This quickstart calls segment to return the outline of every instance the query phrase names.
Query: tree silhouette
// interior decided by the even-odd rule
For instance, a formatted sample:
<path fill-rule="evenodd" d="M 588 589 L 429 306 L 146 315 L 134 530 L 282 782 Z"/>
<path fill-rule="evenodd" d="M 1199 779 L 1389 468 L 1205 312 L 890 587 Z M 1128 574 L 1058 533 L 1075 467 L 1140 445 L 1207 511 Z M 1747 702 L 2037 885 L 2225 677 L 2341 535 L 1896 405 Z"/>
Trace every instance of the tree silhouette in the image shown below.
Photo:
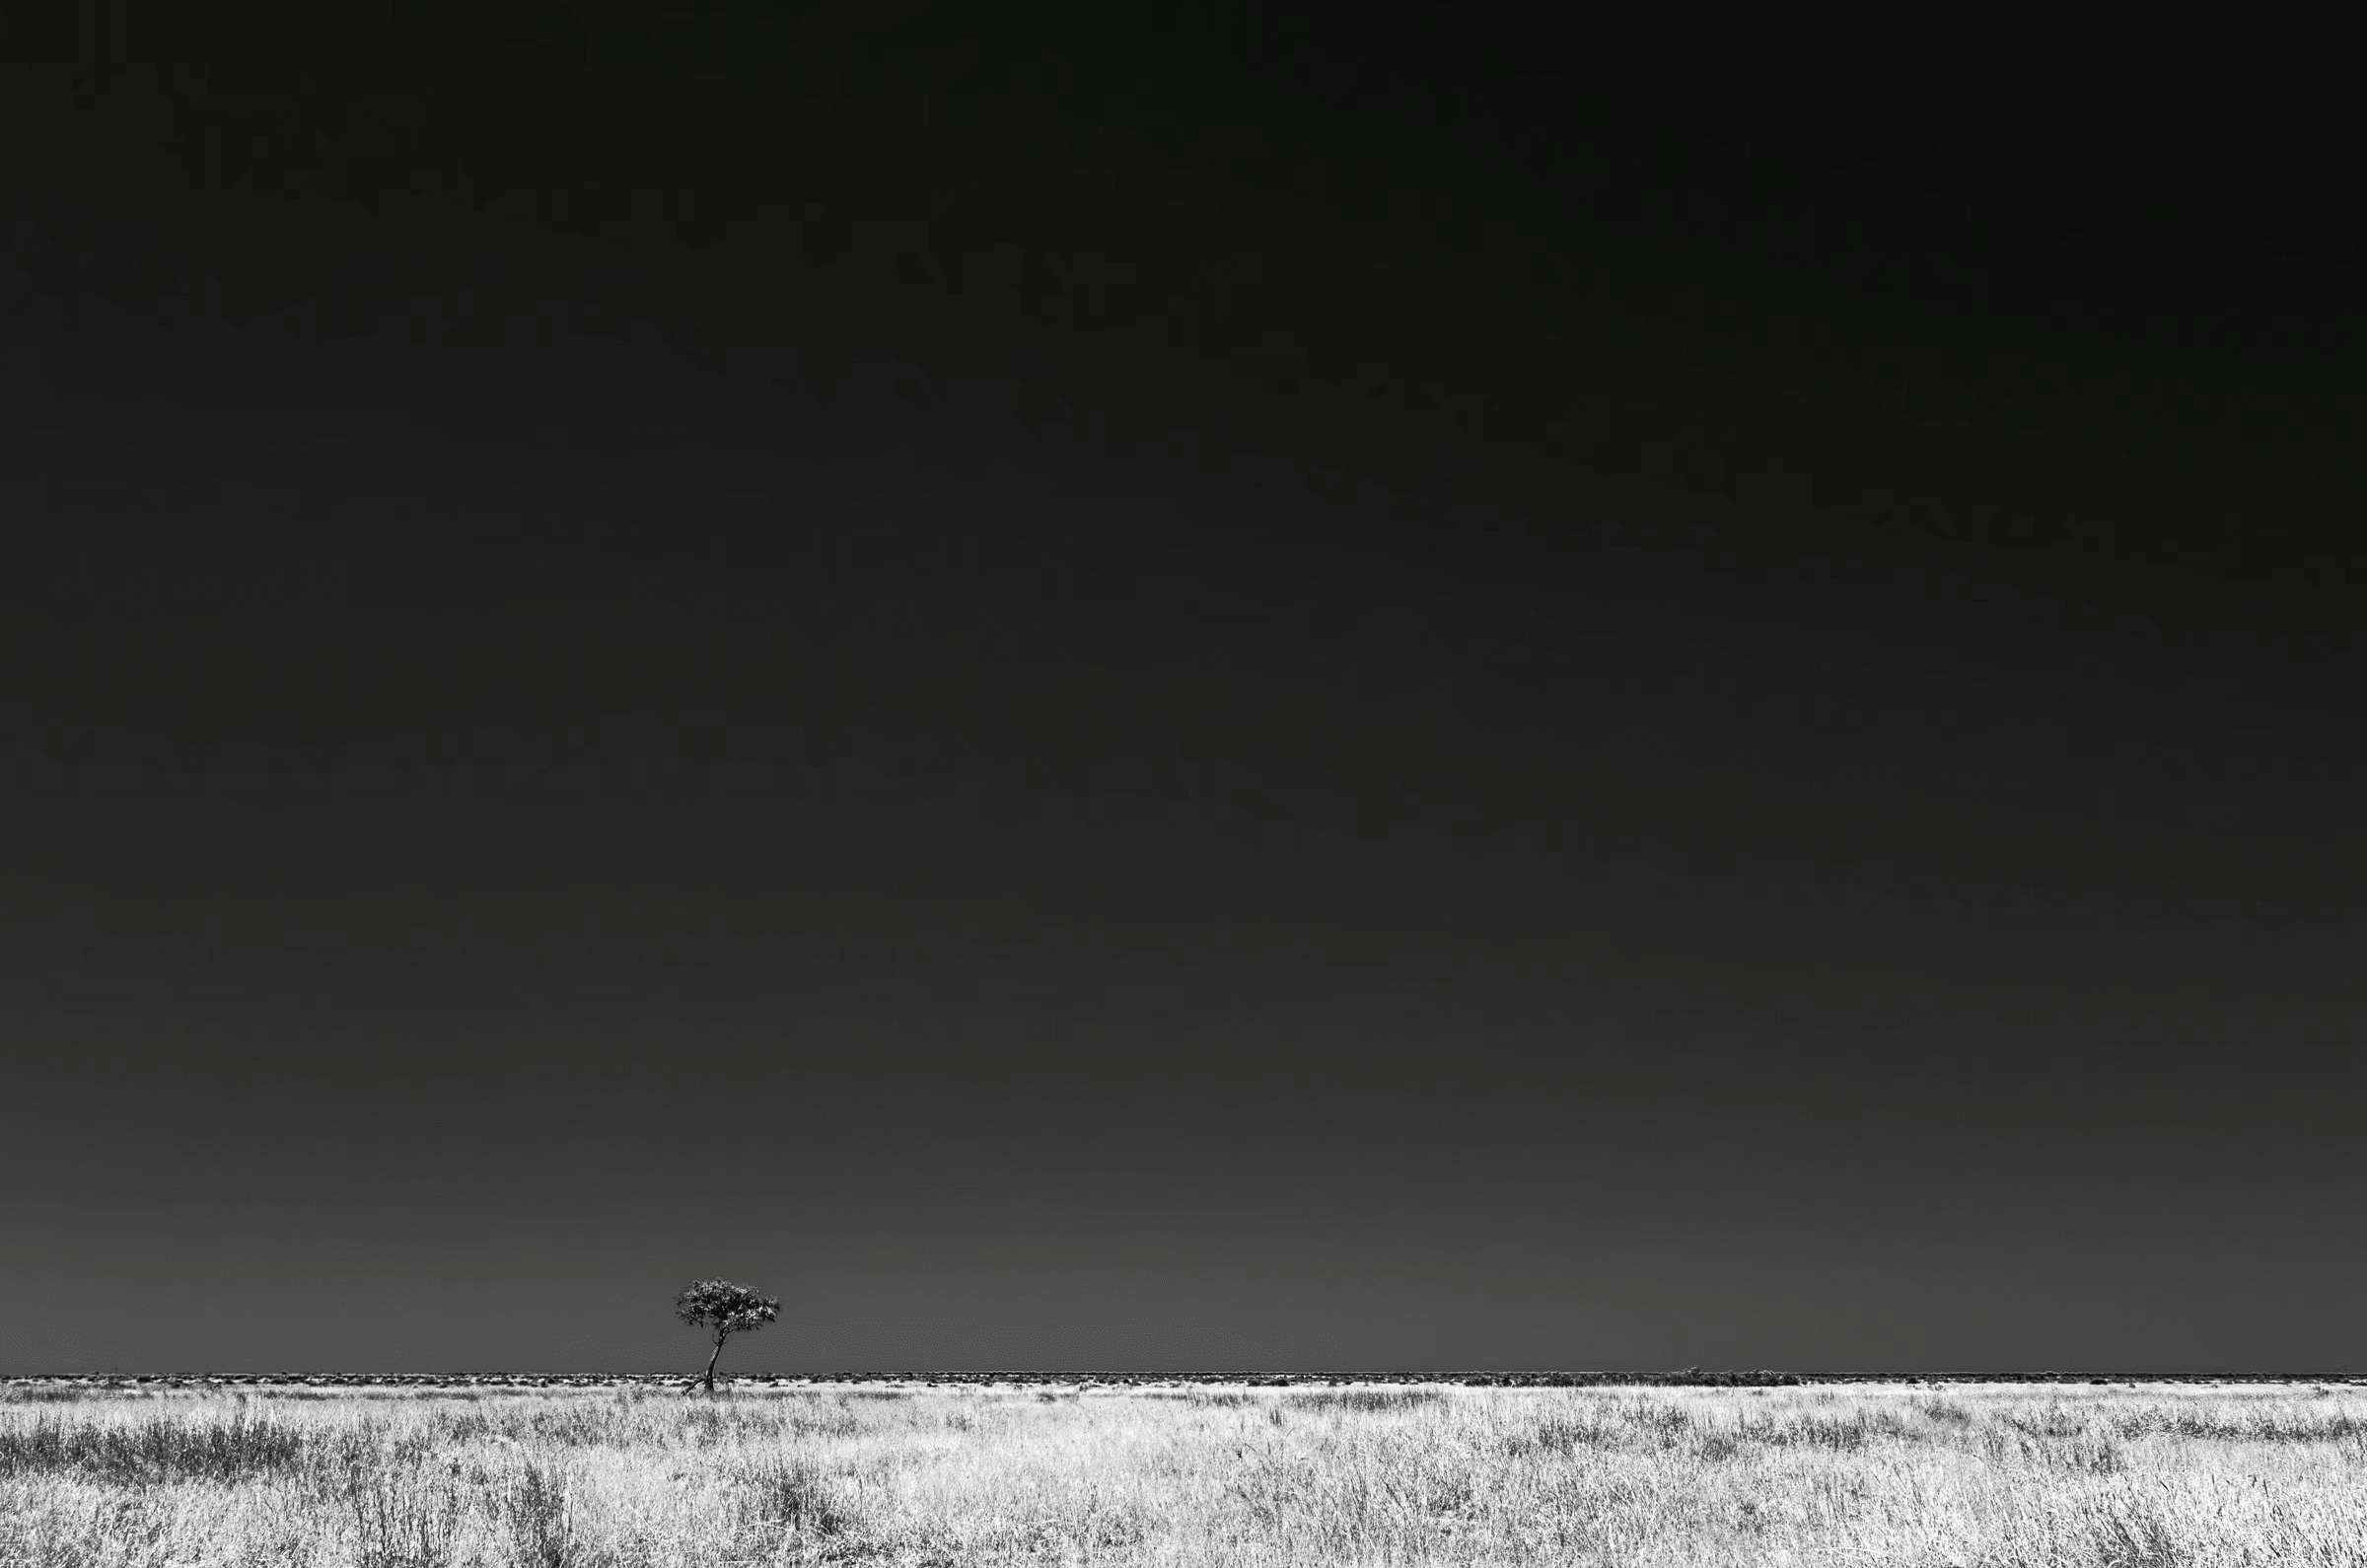
<path fill-rule="evenodd" d="M 725 1341 L 734 1332 L 754 1330 L 778 1319 L 779 1300 L 764 1296 L 750 1287 L 719 1279 L 694 1281 L 681 1292 L 676 1307 L 677 1315 L 684 1323 L 713 1332 L 713 1349 L 703 1375 L 686 1381 L 685 1391 L 703 1382 L 711 1394 L 714 1390 L 715 1364 Z"/>

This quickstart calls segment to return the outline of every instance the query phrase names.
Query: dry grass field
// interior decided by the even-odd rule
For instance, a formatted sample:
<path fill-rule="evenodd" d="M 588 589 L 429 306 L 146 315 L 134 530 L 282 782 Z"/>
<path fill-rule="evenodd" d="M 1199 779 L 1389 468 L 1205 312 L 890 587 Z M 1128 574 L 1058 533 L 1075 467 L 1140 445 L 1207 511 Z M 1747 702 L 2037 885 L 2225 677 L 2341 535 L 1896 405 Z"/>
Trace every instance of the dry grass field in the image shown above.
<path fill-rule="evenodd" d="M 21 1385 L 0 1394 L 0 1561 L 11 1565 L 353 1564 L 360 1568 L 857 1562 L 887 1564 L 2344 1564 L 2367 1563 L 2367 1390 L 2353 1386 L 1660 1389 L 749 1387 L 710 1399 L 630 1387 L 534 1391 L 308 1390 L 136 1392 Z"/>

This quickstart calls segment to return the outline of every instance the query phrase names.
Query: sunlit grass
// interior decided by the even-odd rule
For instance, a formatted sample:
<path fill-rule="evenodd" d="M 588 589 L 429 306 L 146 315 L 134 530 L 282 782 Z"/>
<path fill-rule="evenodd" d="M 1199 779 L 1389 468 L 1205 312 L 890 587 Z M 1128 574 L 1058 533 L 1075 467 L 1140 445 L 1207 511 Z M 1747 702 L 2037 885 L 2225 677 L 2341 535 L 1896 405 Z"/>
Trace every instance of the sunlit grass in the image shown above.
<path fill-rule="evenodd" d="M 741 1389 L 715 1399 L 631 1389 L 515 1391 L 94 1392 L 72 1399 L 0 1392 L 0 1562 L 12 1564 L 621 1565 L 855 1562 L 963 1563 L 2367 1564 L 2367 1390 L 2355 1387 L 2043 1389 L 2025 1387 L 1700 1389 Z"/>

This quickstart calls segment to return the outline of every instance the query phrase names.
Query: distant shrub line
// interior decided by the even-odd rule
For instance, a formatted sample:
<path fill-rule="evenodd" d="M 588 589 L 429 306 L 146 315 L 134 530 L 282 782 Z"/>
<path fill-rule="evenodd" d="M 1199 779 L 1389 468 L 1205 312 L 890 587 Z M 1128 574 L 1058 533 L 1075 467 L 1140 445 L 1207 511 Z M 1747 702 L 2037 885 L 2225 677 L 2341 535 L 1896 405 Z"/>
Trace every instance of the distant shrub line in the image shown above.
<path fill-rule="evenodd" d="M 1164 1385 L 1214 1385 L 1267 1388 L 1419 1387 L 1436 1386 L 1525 1388 L 1646 1387 L 1729 1388 L 1922 1384 L 1968 1384 L 2096 1386 L 2132 1383 L 2192 1386 L 2313 1384 L 2361 1386 L 2367 1378 L 2345 1374 L 1965 1371 L 1945 1373 L 1813 1372 L 1686 1369 L 1680 1370 L 1282 1373 L 1258 1371 L 989 1371 L 985 1372 L 845 1371 L 809 1374 L 751 1374 L 718 1382 L 769 1387 L 881 1383 L 924 1387 L 1042 1386 L 1125 1388 Z M 519 1390 L 677 1386 L 682 1381 L 677 1374 L 242 1374 L 42 1375 L 0 1382 L 0 1400 L 73 1399 L 83 1392 L 144 1389 L 264 1388 L 277 1390 L 410 1389 Z"/>

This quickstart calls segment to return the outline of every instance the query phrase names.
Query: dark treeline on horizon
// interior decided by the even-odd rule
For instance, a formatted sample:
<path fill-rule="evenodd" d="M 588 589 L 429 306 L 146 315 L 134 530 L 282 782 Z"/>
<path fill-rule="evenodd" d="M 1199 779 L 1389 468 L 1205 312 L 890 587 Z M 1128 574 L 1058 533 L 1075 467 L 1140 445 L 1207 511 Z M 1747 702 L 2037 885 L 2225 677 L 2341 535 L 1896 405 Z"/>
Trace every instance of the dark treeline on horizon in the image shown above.
<path fill-rule="evenodd" d="M 726 1376 L 942 1365 L 2139 1367 L 2216 1378 L 2359 1363 L 2367 874 L 2361 356 L 2367 227 L 2342 51 L 2302 38 L 1918 36 L 1902 26 L 1665 30 L 1526 4 L 994 6 L 628 0 L 301 8 L 268 23 L 103 0 L 0 23 L 0 1359 L 21 1367 L 689 1367 L 706 1354 L 666 1309 L 685 1281 L 722 1276 L 781 1298 L 780 1322 L 723 1350 Z"/>
<path fill-rule="evenodd" d="M 1865 1384 L 2049 1384 L 2088 1387 L 2144 1384 L 2191 1385 L 2351 1385 L 2367 1381 L 2346 1372 L 2237 1373 L 2114 1371 L 1715 1371 L 1693 1368 L 1675 1371 L 1434 1371 L 1406 1370 L 1293 1372 L 1216 1371 L 933 1372 L 868 1371 L 720 1378 L 719 1384 L 770 1387 L 880 1383 L 928 1387 L 1137 1387 L 1212 1385 L 1271 1388 L 1313 1388 L 1354 1385 L 1536 1388 L 1637 1387 L 1751 1388 Z M 7 1380 L 19 1386 L 129 1388 L 299 1387 L 321 1389 L 682 1388 L 681 1374 L 244 1374 L 50 1375 Z"/>

